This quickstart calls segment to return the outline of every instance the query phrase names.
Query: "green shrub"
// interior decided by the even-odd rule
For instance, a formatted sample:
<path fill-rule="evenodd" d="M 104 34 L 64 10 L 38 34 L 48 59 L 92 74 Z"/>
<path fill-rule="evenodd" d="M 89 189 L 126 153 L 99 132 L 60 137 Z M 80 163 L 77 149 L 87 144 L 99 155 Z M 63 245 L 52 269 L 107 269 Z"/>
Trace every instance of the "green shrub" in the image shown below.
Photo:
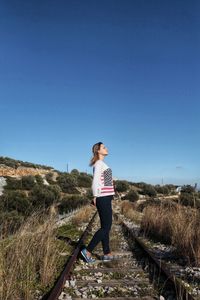
<path fill-rule="evenodd" d="M 35 175 L 35 179 L 37 184 L 39 185 L 43 185 L 43 180 L 42 176 L 38 174 L 39 175 Z"/>
<path fill-rule="evenodd" d="M 34 207 L 46 208 L 48 207 L 55 202 L 58 202 L 60 199 L 60 187 L 56 185 L 54 186 L 40 186 L 36 185 L 30 193 L 29 197 L 31 202 Z"/>
<path fill-rule="evenodd" d="M 191 194 L 195 192 L 195 188 L 190 185 L 184 185 L 181 189 L 181 194 L 184 193 L 191 193 Z"/>
<path fill-rule="evenodd" d="M 50 172 L 46 174 L 45 177 L 48 183 L 50 184 L 54 184 L 55 182 L 53 179 L 53 174 L 54 173 Z"/>
<path fill-rule="evenodd" d="M 130 190 L 127 194 L 126 196 L 122 197 L 122 201 L 123 200 L 125 199 L 130 201 L 133 202 L 137 201 L 139 198 L 139 197 L 138 193 L 133 190 Z"/>
<path fill-rule="evenodd" d="M 170 193 L 170 188 L 169 190 L 168 186 L 163 186 L 157 185 L 153 188 L 155 188 L 156 192 L 164 195 L 169 195 Z"/>
<path fill-rule="evenodd" d="M 20 179 L 18 179 L 11 177 L 7 176 L 5 177 L 6 179 L 7 185 L 3 188 L 6 190 L 17 190 L 22 188 L 22 183 Z"/>
<path fill-rule="evenodd" d="M 70 212 L 70 211 L 87 204 L 90 202 L 85 196 L 77 195 L 73 195 L 71 196 L 65 196 L 62 200 L 60 204 L 58 209 L 60 214 L 66 213 Z"/>
<path fill-rule="evenodd" d="M 25 193 L 22 191 L 15 191 L 9 190 L 11 191 L 6 191 L 1 197 L 2 204 L 0 205 L 4 206 L 1 208 L 5 211 L 12 211 L 14 210 L 18 212 L 18 213 L 22 213 L 24 215 L 28 215 L 31 211 L 32 208 L 29 200 Z"/>
<path fill-rule="evenodd" d="M 13 178 L 8 176 L 6 178 L 7 182 L 7 186 L 6 184 L 5 189 L 10 190 L 20 190 L 18 189 L 25 190 L 31 190 L 36 184 L 36 180 L 34 176 L 28 175 L 29 176 L 24 176 L 20 179 Z M 37 176 L 39 176 L 38 174 Z"/>
<path fill-rule="evenodd" d="M 34 176 L 29 175 L 27 176 L 23 176 L 21 180 L 22 184 L 22 189 L 27 190 L 31 190 L 36 184 L 36 182 L 34 181 L 36 181 Z"/>
<path fill-rule="evenodd" d="M 62 192 L 71 194 L 76 193 L 77 193 L 77 189 L 76 188 L 78 185 L 77 179 L 75 178 L 76 177 L 67 173 L 62 173 L 64 174 L 59 175 L 57 179 L 57 182 L 58 184 L 61 188 Z"/>
<path fill-rule="evenodd" d="M 195 191 L 195 188 L 189 185 L 186 185 L 182 187 L 180 196 L 179 197 L 179 201 L 182 205 L 187 206 L 195 207 L 196 208 L 200 208 L 200 206 L 199 193 Z"/>
<path fill-rule="evenodd" d="M 125 192 L 129 189 L 129 185 L 127 181 L 123 180 L 116 180 L 115 183 L 115 188 L 117 192 Z"/>
<path fill-rule="evenodd" d="M 3 164 L 9 167 L 16 168 L 21 167 L 19 166 L 26 167 L 38 168 L 42 169 L 41 168 L 45 169 L 49 170 L 47 169 L 52 169 L 52 167 L 44 165 L 36 164 L 28 162 L 20 161 L 22 160 L 17 160 L 7 157 L 0 157 L 0 164 Z"/>
<path fill-rule="evenodd" d="M 180 205 L 181 204 L 185 206 L 188 206 L 198 208 L 200 208 L 200 201 L 196 194 L 194 193 L 188 193 L 184 192 L 183 194 L 182 192 L 179 198 Z"/>
<path fill-rule="evenodd" d="M 155 188 L 151 185 L 149 184 L 145 184 L 145 186 L 144 184 L 141 192 L 140 190 L 140 194 L 147 195 L 151 197 L 155 197 L 157 193 L 156 192 Z"/>
<path fill-rule="evenodd" d="M 91 177 L 87 176 L 87 174 L 80 174 L 77 179 L 77 183 L 79 187 L 84 187 L 88 188 L 86 187 L 91 187 L 92 181 Z"/>

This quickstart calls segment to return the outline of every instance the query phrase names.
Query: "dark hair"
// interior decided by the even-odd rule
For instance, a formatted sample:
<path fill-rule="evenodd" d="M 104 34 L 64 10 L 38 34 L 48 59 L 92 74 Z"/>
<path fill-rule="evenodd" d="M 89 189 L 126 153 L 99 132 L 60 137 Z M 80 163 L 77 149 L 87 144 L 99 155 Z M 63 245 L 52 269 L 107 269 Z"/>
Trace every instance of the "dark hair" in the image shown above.
<path fill-rule="evenodd" d="M 98 149 L 99 151 L 101 144 L 104 144 L 101 142 L 97 142 L 99 143 L 94 144 L 92 148 L 93 156 L 90 161 L 90 164 L 88 165 L 93 166 L 95 163 L 99 158 Z"/>

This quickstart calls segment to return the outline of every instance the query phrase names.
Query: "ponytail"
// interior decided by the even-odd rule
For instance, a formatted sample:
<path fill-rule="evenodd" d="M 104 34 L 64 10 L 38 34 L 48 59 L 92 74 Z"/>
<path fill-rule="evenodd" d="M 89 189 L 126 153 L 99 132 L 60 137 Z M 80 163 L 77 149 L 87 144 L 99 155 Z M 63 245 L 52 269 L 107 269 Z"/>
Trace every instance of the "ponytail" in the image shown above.
<path fill-rule="evenodd" d="M 89 166 L 93 166 L 98 159 L 99 161 L 99 156 L 98 151 L 100 148 L 101 144 L 104 144 L 101 142 L 97 142 L 99 143 L 94 144 L 92 148 L 93 156 L 90 161 Z"/>

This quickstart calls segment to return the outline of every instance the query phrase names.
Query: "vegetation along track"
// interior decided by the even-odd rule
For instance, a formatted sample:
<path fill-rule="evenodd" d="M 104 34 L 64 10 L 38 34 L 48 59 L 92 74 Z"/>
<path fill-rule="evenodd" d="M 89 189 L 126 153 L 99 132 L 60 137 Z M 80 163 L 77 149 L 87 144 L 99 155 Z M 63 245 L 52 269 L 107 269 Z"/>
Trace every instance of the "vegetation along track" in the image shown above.
<path fill-rule="evenodd" d="M 44 297 L 43 300 L 65 299 L 66 300 L 95 299 L 99 298 L 109 300 L 119 300 L 144 299 L 148 300 L 153 299 L 164 299 L 168 300 L 179 299 L 196 299 L 190 295 L 186 289 L 176 277 L 161 260 L 155 257 L 154 255 L 141 240 L 134 235 L 133 229 L 130 229 L 120 218 L 117 213 L 113 213 L 113 223 L 110 235 L 110 242 L 112 251 L 117 258 L 109 262 L 104 262 L 101 260 L 102 250 L 101 244 L 98 245 L 94 251 L 94 256 L 97 262 L 90 264 L 84 262 L 80 256 L 80 250 L 84 243 L 87 244 L 90 239 L 99 226 L 99 218 L 96 218 L 97 213 L 95 212 L 88 225 L 85 231 L 80 238 L 60 277 L 49 294 Z"/>

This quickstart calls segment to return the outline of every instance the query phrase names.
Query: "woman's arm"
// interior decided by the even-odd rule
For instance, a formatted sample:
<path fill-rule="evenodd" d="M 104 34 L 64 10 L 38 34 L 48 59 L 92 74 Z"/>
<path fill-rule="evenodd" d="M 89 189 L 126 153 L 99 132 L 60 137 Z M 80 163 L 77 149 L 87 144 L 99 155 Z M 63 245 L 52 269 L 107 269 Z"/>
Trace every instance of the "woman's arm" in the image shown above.
<path fill-rule="evenodd" d="M 100 160 L 98 161 L 97 161 L 95 165 L 94 170 L 92 185 L 92 189 L 93 195 L 94 197 L 98 197 L 100 195 L 101 191 L 101 185 L 100 187 L 101 179 L 102 163 L 102 161 Z"/>

